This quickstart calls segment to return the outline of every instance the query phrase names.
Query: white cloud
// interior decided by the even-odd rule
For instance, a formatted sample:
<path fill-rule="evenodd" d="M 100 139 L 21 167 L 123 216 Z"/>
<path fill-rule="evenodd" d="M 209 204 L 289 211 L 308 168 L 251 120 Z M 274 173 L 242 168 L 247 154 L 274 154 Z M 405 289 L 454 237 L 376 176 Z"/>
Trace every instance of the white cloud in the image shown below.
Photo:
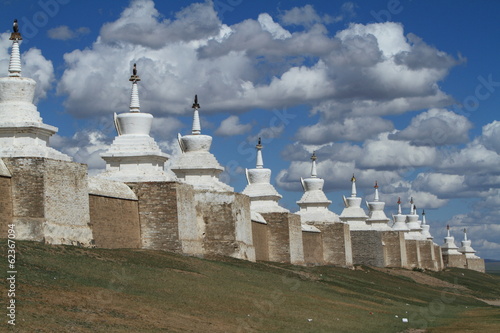
<path fill-rule="evenodd" d="M 307 144 L 320 144 L 326 142 L 331 142 L 340 140 L 363 141 L 369 138 L 372 138 L 382 132 L 385 132 L 393 130 L 393 125 L 391 121 L 376 117 L 358 117 L 352 118 L 348 117 L 338 122 L 327 123 L 329 122 L 319 123 L 313 125 L 300 128 L 296 135 L 299 140 Z"/>
<path fill-rule="evenodd" d="M 393 140 L 401 140 L 410 141 L 411 144 L 416 145 L 437 146 L 464 143 L 469 141 L 468 132 L 472 128 L 472 123 L 465 117 L 443 109 L 431 109 L 418 115 L 412 119 L 409 126 L 405 129 L 389 136 Z"/>
<path fill-rule="evenodd" d="M 258 138 L 262 139 L 263 143 L 268 143 L 272 141 L 272 140 L 281 136 L 284 131 L 285 127 L 286 126 L 282 124 L 282 125 L 263 128 L 255 135 L 252 135 L 247 138 L 247 141 L 252 142 L 257 142 Z"/>
<path fill-rule="evenodd" d="M 223 120 L 218 128 L 216 130 L 214 134 L 224 136 L 229 136 L 240 135 L 249 132 L 252 128 L 252 124 L 240 124 L 238 116 L 230 116 Z"/>
<path fill-rule="evenodd" d="M 268 14 L 264 13 L 259 15 L 258 20 L 263 30 L 267 31 L 268 32 L 272 35 L 274 39 L 286 39 L 291 37 L 291 33 L 289 32 L 278 24 L 274 22 L 273 18 Z"/>
<path fill-rule="evenodd" d="M 54 28 L 53 28 L 47 31 L 49 38 L 59 40 L 67 40 L 76 38 L 89 33 L 90 32 L 89 28 L 85 27 L 80 27 L 73 31 L 68 26 L 64 25 Z"/>

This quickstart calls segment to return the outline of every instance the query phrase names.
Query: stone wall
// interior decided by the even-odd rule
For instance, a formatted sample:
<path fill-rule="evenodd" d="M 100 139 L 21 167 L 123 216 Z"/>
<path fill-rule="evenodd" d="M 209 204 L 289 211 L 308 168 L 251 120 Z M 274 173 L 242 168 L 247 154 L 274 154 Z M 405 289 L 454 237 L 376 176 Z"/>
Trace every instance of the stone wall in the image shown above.
<path fill-rule="evenodd" d="M 434 271 L 438 270 L 438 266 L 435 258 L 434 257 L 434 253 L 433 242 L 428 240 L 420 240 L 418 242 L 420 255 L 420 259 L 421 267 L 428 270 L 434 270 Z"/>
<path fill-rule="evenodd" d="M 79 163 L 61 161 L 44 158 L 4 158 L 3 161 L 11 173 L 13 204 L 12 202 L 13 220 L 16 230 L 16 238 L 25 240 L 42 241 L 53 244 L 63 244 L 89 246 L 93 246 L 93 237 L 90 227 L 89 204 L 87 180 L 87 166 Z"/>
<path fill-rule="evenodd" d="M 447 267 L 466 268 L 467 264 L 465 255 L 443 255 L 443 262 L 445 267 Z"/>
<path fill-rule="evenodd" d="M 434 256 L 436 260 L 438 270 L 442 270 L 444 269 L 444 265 L 442 253 L 441 247 L 437 244 L 433 243 L 434 252 Z"/>
<path fill-rule="evenodd" d="M 420 248 L 417 240 L 406 240 L 407 264 L 408 263 L 408 268 L 422 267 L 421 262 Z"/>
<path fill-rule="evenodd" d="M 261 213 L 261 214 L 267 222 L 268 229 L 269 251 L 269 261 L 282 262 L 296 264 L 304 264 L 304 256 L 302 240 L 302 233 L 300 216 L 286 212 L 280 213 L 277 212 L 273 213 Z"/>
<path fill-rule="evenodd" d="M 408 266 L 407 261 L 406 245 L 403 232 L 393 231 L 381 231 L 382 238 L 384 249 L 384 267 L 396 267 L 405 268 Z"/>
<path fill-rule="evenodd" d="M 382 240 L 382 233 L 374 230 L 351 230 L 351 235 L 353 259 L 353 263 L 356 264 L 370 265 L 378 267 L 384 267 L 384 252 Z"/>
<path fill-rule="evenodd" d="M 148 249 L 169 251 L 181 253 L 183 252 L 182 244 L 179 235 L 179 206 L 184 208 L 182 217 L 191 216 L 193 231 L 195 235 L 191 241 L 195 241 L 198 236 L 198 243 L 201 244 L 198 234 L 194 212 L 194 192 L 191 186 L 175 182 L 146 182 L 142 183 L 129 183 L 130 188 L 134 191 L 138 199 L 138 208 L 142 243 L 141 248 Z M 188 253 L 202 255 L 201 249 L 199 253 Z M 182 200 L 177 200 L 179 195 Z M 182 196 L 177 192 L 183 192 Z M 188 213 L 191 208 L 191 214 Z"/>
<path fill-rule="evenodd" d="M 253 244 L 255 249 L 256 261 L 269 261 L 269 250 L 268 229 L 267 224 L 262 223 L 258 222 L 252 221 L 252 232 Z"/>
<path fill-rule="evenodd" d="M 323 254 L 323 248 L 322 233 L 316 232 L 302 231 L 303 249 L 304 256 L 304 260 L 305 264 L 312 265 L 324 265 Z"/>
<path fill-rule="evenodd" d="M 331 265 L 336 265 L 344 267 L 349 267 L 353 265 L 352 252 L 351 236 L 348 223 L 324 223 L 314 222 L 309 224 L 311 224 L 320 230 L 322 234 L 322 244 L 324 264 Z"/>
<path fill-rule="evenodd" d="M 0 238 L 7 238 L 8 229 L 8 225 L 12 223 L 13 213 L 12 206 L 11 179 L 12 178 L 8 177 L 0 176 Z"/>
<path fill-rule="evenodd" d="M 138 205 L 137 201 L 118 198 L 114 198 L 94 195 L 89 195 L 90 213 L 90 219 L 96 247 L 103 248 L 141 248 L 141 239 L 139 218 Z"/>
<path fill-rule="evenodd" d="M 198 224 L 200 226 L 203 237 L 203 251 L 205 255 L 224 255 L 246 260 L 255 261 L 255 250 L 253 245 L 250 209 L 250 198 L 242 194 L 231 192 L 219 192 L 204 190 L 196 190 L 195 194 L 196 212 Z"/>
<path fill-rule="evenodd" d="M 484 259 L 478 258 L 466 258 L 466 268 L 484 273 L 485 271 L 485 264 Z"/>

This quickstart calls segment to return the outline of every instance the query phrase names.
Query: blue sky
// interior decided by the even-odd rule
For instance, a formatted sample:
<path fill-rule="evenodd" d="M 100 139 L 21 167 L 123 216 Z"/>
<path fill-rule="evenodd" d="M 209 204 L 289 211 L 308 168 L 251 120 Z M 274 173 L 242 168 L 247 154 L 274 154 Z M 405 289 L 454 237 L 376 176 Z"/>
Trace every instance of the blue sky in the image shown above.
<path fill-rule="evenodd" d="M 349 194 L 351 177 L 354 172 L 358 180 L 358 194 L 370 199 L 373 195 L 373 184 L 377 179 L 388 216 L 396 211 L 395 201 L 401 196 L 406 212 L 412 195 L 419 211 L 424 208 L 436 242 L 442 243 L 446 224 L 450 224 L 458 246 L 465 226 L 474 246 L 482 257 L 500 259 L 500 166 L 500 127 L 498 107 L 500 103 L 500 67 L 498 63 L 500 28 L 497 15 L 500 3 L 495 1 L 278 1 L 222 0 L 213 1 L 1 0 L 0 74 L 6 76 L 10 43 L 8 39 L 12 20 L 18 18 L 23 36 L 23 74 L 38 80 L 37 104 L 44 121 L 60 129 L 50 144 L 88 166 L 93 175 L 105 166 L 98 154 L 106 149 L 116 134 L 112 122 L 112 112 L 126 112 L 129 101 L 131 65 L 136 61 L 141 79 L 139 89 L 142 111 L 152 113 L 156 119 L 152 134 L 163 149 L 174 158 L 179 153 L 176 143 L 176 133 L 188 134 L 191 123 L 191 105 L 194 94 L 199 94 L 203 132 L 214 136 L 212 152 L 227 170 L 222 178 L 240 192 L 246 184 L 244 169 L 255 166 L 254 149 L 257 137 L 263 136 L 265 166 L 272 169 L 274 185 L 283 196 L 282 205 L 295 212 L 302 193 L 298 178 L 308 176 L 311 151 L 317 150 L 319 175 L 325 179 L 325 189 L 336 214 L 342 211 L 341 196 Z"/>

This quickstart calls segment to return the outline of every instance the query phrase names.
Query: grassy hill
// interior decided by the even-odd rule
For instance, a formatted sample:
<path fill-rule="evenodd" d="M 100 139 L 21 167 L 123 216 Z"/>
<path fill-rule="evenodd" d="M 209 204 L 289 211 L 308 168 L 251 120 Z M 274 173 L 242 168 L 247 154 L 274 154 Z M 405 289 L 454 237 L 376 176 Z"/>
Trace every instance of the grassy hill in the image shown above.
<path fill-rule="evenodd" d="M 361 266 L 354 270 L 332 267 L 302 267 L 273 263 L 253 263 L 227 258 L 215 260 L 200 259 L 158 251 L 87 249 L 65 246 L 49 246 L 38 243 L 17 241 L 17 254 L 16 327 L 7 326 L 5 316 L 0 331 L 6 327 L 10 332 L 405 332 L 456 332 L 458 328 L 484 332 L 497 331 L 500 326 L 500 307 L 490 305 L 478 299 L 500 300 L 500 277 L 466 270 L 453 269 L 437 273 L 425 273 L 394 269 L 377 269 Z M 1 243 L 4 266 L 7 272 L 6 243 L 3 239 Z M 2 309 L 6 308 L 6 292 L 2 292 Z"/>

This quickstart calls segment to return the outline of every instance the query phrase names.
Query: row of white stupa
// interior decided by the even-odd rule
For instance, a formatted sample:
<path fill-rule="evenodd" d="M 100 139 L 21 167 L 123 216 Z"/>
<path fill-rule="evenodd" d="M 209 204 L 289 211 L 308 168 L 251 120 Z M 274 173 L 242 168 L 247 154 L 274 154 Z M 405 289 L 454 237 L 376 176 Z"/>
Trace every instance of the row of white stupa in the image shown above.
<path fill-rule="evenodd" d="M 22 38 L 18 32 L 14 32 L 10 38 L 13 42 L 9 66 L 9 76 L 0 78 L 0 157 L 44 157 L 58 160 L 71 161 L 70 157 L 48 146 L 49 138 L 57 132 L 57 128 L 44 124 L 36 107 L 33 103 L 36 83 L 33 79 L 22 77 L 19 42 Z M 411 200 L 410 214 L 402 215 L 400 200 L 398 212 L 391 222 L 384 212 L 385 203 L 379 200 L 378 188 L 375 184 L 375 200 L 367 203 L 369 210 L 368 217 L 361 207 L 362 198 L 356 196 L 356 178 L 352 178 L 352 192 L 350 197 L 344 199 L 345 207 L 340 216 L 327 209 L 331 203 L 323 191 L 324 180 L 317 176 L 316 157 L 313 153 L 310 177 L 301 180 L 304 192 L 302 197 L 297 203 L 301 209 L 297 212 L 301 217 L 303 230 L 313 232 L 321 232 L 308 222 L 330 223 L 339 222 L 349 224 L 351 230 L 404 231 L 406 239 L 425 240 L 433 240 L 423 212 L 421 221 Z M 97 177 L 123 182 L 169 181 L 174 180 L 163 169 L 169 155 L 162 152 L 150 134 L 153 118 L 152 114 L 140 112 L 140 104 L 138 90 L 139 77 L 134 63 L 133 74 L 130 79 L 132 85 L 130 111 L 113 116 L 118 135 L 106 153 L 100 155 L 106 162 L 106 170 Z M 214 191 L 234 191 L 233 188 L 219 180 L 219 175 L 224 169 L 210 152 L 212 137 L 201 133 L 199 113 L 200 106 L 195 96 L 193 127 L 190 135 L 178 136 L 178 140 L 182 153 L 171 168 L 178 180 L 190 184 L 195 188 Z M 251 210 L 252 220 L 266 222 L 260 213 L 279 212 L 289 212 L 277 203 L 282 197 L 271 183 L 271 170 L 264 167 L 261 144 L 258 140 L 256 168 L 246 170 L 248 184 L 242 193 L 251 197 Z M 459 250 L 448 230 L 448 235 L 443 246 L 443 254 L 455 255 L 464 254 L 470 258 L 477 258 L 466 235 Z"/>

